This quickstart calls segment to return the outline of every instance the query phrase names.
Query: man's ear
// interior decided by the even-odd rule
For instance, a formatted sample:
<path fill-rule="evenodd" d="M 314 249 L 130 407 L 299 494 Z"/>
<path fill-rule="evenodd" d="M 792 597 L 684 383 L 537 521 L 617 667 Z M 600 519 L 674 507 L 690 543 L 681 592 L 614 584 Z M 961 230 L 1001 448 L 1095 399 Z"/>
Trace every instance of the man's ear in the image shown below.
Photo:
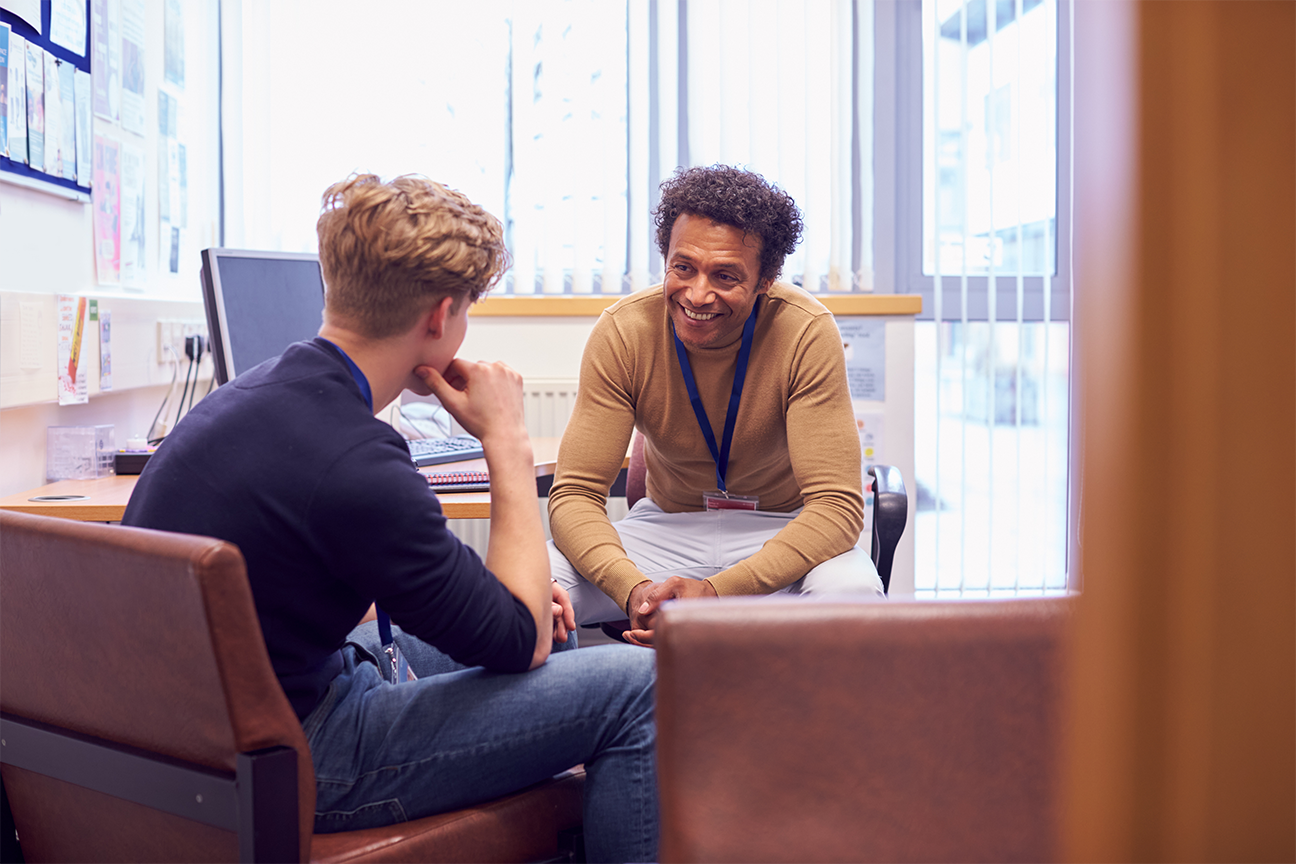
<path fill-rule="evenodd" d="M 439 339 L 444 335 L 446 321 L 453 313 L 452 308 L 454 304 L 455 298 L 451 296 L 446 296 L 437 301 L 428 312 L 425 320 L 427 330 L 432 337 Z"/>

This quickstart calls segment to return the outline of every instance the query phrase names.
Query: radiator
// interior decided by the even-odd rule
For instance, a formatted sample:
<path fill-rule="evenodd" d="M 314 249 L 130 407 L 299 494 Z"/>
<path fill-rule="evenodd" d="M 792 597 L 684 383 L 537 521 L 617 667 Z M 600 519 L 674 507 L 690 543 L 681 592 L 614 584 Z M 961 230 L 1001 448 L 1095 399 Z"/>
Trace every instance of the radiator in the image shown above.
<path fill-rule="evenodd" d="M 573 410 L 577 386 L 577 379 L 549 379 L 537 378 L 524 380 L 524 409 L 528 434 L 532 437 L 561 437 Z M 490 522 L 483 519 L 448 519 L 449 528 L 466 544 L 485 557 L 490 533 Z M 627 511 L 624 497 L 608 501 L 608 514 L 614 521 L 623 517 Z M 549 536 L 547 499 L 537 499 L 547 540 Z"/>

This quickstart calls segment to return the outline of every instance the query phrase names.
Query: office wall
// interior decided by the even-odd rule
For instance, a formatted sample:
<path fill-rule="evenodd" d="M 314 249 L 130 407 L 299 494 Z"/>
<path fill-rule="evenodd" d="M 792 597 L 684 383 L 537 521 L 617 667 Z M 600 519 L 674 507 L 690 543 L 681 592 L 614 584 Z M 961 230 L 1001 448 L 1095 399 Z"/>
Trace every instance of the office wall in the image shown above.
<path fill-rule="evenodd" d="M 1082 518 L 1079 535 L 1085 591 L 1075 640 L 1064 853 L 1073 860 L 1292 861 L 1296 856 L 1296 275 L 1296 4 L 1289 2 L 1106 2 L 1075 5 L 1076 83 L 1076 327 L 1082 383 Z"/>
<path fill-rule="evenodd" d="M 198 250 L 218 243 L 218 181 L 216 0 L 196 0 L 184 3 L 185 87 L 165 86 L 177 98 L 180 111 L 178 132 L 188 157 L 187 197 L 188 224 L 181 234 L 179 273 L 169 274 L 158 211 L 158 89 L 163 83 L 164 0 L 145 0 L 145 136 L 125 131 L 119 123 L 95 117 L 94 133 L 139 147 L 144 157 L 146 278 L 131 286 L 101 284 L 95 267 L 92 205 L 0 181 L 0 494 L 14 493 L 44 483 L 44 434 L 48 425 L 113 422 L 120 440 L 146 430 L 163 398 L 174 367 L 157 351 L 157 321 L 202 322 Z M 97 330 L 89 327 L 83 355 L 89 363 L 90 404 L 59 407 L 56 400 L 56 297 L 59 293 L 92 297 L 113 316 L 113 392 L 99 391 Z M 39 365 L 21 363 L 24 310 L 28 321 L 35 320 Z"/>

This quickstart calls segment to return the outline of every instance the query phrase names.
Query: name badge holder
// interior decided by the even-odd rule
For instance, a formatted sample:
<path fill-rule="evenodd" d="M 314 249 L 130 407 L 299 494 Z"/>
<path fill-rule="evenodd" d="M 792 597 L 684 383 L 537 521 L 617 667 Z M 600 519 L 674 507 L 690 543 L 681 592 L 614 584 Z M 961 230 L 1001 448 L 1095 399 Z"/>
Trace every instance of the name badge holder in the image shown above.
<path fill-rule="evenodd" d="M 377 620 L 382 651 L 390 666 L 391 681 L 395 684 L 399 684 L 415 680 L 417 676 L 413 673 L 399 648 L 394 642 L 389 615 L 379 607 L 377 613 Z"/>
<path fill-rule="evenodd" d="M 758 299 L 744 325 L 722 440 L 718 447 L 709 419 L 706 414 L 684 345 L 672 328 L 678 361 L 694 413 L 716 466 L 717 489 L 701 494 L 705 510 L 757 510 L 759 497 L 734 495 L 727 491 L 725 480 L 734 430 L 749 360 L 759 305 Z"/>
<path fill-rule="evenodd" d="M 732 495 L 723 491 L 718 490 L 702 494 L 705 510 L 754 510 L 758 509 L 759 498 L 755 496 L 744 496 Z"/>

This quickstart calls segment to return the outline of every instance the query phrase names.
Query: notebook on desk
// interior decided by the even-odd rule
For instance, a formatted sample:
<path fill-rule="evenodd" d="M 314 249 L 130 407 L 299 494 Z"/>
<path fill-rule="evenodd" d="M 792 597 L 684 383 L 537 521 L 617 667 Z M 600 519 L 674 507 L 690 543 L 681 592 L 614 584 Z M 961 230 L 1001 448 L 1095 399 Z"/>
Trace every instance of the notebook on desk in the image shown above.
<path fill-rule="evenodd" d="M 487 492 L 490 488 L 488 471 L 459 471 L 457 472 L 433 472 L 426 475 L 430 486 L 435 493 L 471 492 Z"/>

